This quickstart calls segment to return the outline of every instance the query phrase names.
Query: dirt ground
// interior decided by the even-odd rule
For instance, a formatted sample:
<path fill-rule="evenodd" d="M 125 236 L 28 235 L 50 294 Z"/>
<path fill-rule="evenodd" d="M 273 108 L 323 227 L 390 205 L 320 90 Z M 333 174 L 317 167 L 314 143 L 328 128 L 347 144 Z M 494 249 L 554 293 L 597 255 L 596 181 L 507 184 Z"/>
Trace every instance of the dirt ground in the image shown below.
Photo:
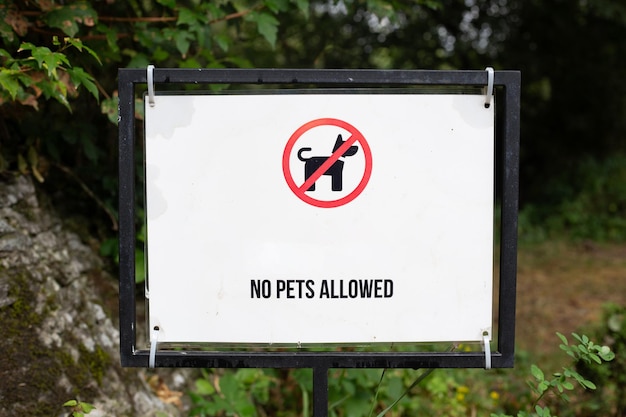
<path fill-rule="evenodd" d="M 583 331 L 601 318 L 603 304 L 610 303 L 626 304 L 626 245 L 608 245 L 592 243 L 570 244 L 550 242 L 529 247 L 520 247 L 518 254 L 518 262 L 516 348 L 532 352 L 538 361 L 543 360 L 550 362 L 555 355 L 560 355 L 558 347 L 559 342 L 555 334 L 557 331 L 569 336 L 573 332 Z"/>

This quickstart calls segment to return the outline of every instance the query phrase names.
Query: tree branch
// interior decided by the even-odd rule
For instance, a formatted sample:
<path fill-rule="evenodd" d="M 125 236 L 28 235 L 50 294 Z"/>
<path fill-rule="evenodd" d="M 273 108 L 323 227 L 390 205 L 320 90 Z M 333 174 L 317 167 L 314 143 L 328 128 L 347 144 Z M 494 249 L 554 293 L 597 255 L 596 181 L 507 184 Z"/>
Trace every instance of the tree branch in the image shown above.
<path fill-rule="evenodd" d="M 111 221 L 113 230 L 116 231 L 118 230 L 118 224 L 117 219 L 115 215 L 111 209 L 107 207 L 83 181 L 69 168 L 59 163 L 54 163 L 52 164 L 77 182 L 81 188 L 85 191 L 85 193 L 95 201 L 97 205 L 103 209 L 109 217 Z"/>
<path fill-rule="evenodd" d="M 119 17 L 103 16 L 99 16 L 98 19 L 99 21 L 112 22 L 135 23 L 142 22 L 155 23 L 170 22 L 174 22 L 178 20 L 178 16 L 149 17 Z"/>

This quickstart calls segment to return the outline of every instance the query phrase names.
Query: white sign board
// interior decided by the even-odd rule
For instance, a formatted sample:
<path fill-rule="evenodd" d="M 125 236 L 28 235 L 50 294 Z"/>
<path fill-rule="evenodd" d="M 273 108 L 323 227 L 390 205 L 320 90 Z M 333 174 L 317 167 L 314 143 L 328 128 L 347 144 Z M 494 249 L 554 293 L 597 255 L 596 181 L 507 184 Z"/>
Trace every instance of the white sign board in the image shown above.
<path fill-rule="evenodd" d="M 484 96 L 453 94 L 266 94 L 258 95 L 158 95 L 155 107 L 145 106 L 149 325 L 159 327 L 159 342 L 257 343 L 261 344 L 482 341 L 484 330 L 491 334 L 492 310 L 494 172 L 494 106 L 484 108 Z"/>

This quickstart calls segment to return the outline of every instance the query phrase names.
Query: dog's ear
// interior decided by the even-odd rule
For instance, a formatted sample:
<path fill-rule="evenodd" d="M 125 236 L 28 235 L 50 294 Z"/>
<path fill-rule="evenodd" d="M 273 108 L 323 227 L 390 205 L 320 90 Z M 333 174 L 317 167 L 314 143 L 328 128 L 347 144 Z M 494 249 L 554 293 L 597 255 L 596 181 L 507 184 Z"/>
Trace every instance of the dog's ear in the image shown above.
<path fill-rule="evenodd" d="M 350 146 L 346 152 L 344 152 L 342 156 L 345 157 L 352 156 L 356 154 L 358 150 L 358 146 Z"/>
<path fill-rule="evenodd" d="M 341 155 L 344 157 L 352 156 L 355 155 L 358 150 L 358 146 L 351 146 Z M 333 152 L 337 151 L 339 148 L 344 142 L 341 134 L 339 134 L 333 149 Z"/>
<path fill-rule="evenodd" d="M 336 141 L 333 148 L 333 152 L 335 152 L 344 142 L 340 133 L 337 137 Z"/>

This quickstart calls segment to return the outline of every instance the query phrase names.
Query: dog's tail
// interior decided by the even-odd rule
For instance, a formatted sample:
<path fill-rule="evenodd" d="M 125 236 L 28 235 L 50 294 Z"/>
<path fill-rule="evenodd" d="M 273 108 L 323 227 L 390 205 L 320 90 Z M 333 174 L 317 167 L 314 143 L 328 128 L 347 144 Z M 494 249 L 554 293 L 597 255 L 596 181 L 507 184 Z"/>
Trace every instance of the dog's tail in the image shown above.
<path fill-rule="evenodd" d="M 300 149 L 297 154 L 299 160 L 303 162 L 304 162 L 311 158 L 304 158 L 302 155 L 303 152 L 307 152 L 312 150 L 312 149 L 308 147 L 304 147 Z"/>

